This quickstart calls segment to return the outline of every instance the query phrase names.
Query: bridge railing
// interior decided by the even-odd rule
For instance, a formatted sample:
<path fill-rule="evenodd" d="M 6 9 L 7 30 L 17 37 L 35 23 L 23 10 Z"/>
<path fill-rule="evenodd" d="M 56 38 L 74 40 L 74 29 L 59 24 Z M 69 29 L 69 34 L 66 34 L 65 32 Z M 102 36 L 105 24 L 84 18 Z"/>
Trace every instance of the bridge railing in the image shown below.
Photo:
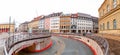
<path fill-rule="evenodd" d="M 38 38 L 44 38 L 51 37 L 50 34 L 46 34 L 42 35 L 43 34 L 39 34 L 31 33 L 33 34 L 25 33 L 21 33 L 17 34 L 14 34 L 16 35 L 9 37 L 10 38 L 6 39 L 5 44 L 6 51 L 8 54 L 10 50 L 13 46 L 14 45 L 18 42 L 20 42 L 26 40 Z"/>

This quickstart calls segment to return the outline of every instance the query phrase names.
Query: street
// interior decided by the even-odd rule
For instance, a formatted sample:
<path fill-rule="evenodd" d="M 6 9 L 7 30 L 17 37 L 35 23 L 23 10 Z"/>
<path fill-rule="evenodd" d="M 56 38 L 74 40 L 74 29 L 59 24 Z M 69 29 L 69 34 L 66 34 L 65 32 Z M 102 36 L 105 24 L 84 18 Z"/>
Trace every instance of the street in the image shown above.
<path fill-rule="evenodd" d="M 19 55 L 93 55 L 93 54 L 89 47 L 87 46 L 83 43 L 79 41 L 67 38 L 61 37 L 52 37 L 53 43 L 52 47 L 47 50 L 44 51 L 39 53 L 26 53 L 21 51 L 20 50 Z"/>

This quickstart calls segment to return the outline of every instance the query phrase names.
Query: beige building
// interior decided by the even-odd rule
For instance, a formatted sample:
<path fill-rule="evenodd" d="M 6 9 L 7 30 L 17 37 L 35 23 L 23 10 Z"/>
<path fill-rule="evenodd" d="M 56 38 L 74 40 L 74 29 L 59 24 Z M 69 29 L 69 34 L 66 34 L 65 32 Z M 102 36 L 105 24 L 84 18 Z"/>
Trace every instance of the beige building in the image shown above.
<path fill-rule="evenodd" d="M 99 21 L 99 33 L 104 33 L 111 34 L 120 35 L 120 0 L 105 0 L 101 6 L 98 11 L 99 11 L 99 18 L 100 16 Z"/>
<path fill-rule="evenodd" d="M 71 19 L 71 15 L 69 14 L 65 14 L 67 15 L 61 15 L 60 20 L 60 32 L 63 33 L 69 33 L 70 31 Z"/>
<path fill-rule="evenodd" d="M 30 22 L 28 24 L 28 28 L 32 28 L 32 30 L 35 30 L 39 28 L 39 22 L 42 17 L 43 16 L 39 16 L 35 18 Z"/>
<path fill-rule="evenodd" d="M 15 31 L 15 25 L 13 24 L 8 25 L 10 24 L 0 24 L 0 33 L 3 32 L 10 32 L 8 31 L 13 32 Z"/>
<path fill-rule="evenodd" d="M 28 23 L 30 22 L 25 22 L 19 25 L 19 32 L 27 32 L 28 30 Z"/>

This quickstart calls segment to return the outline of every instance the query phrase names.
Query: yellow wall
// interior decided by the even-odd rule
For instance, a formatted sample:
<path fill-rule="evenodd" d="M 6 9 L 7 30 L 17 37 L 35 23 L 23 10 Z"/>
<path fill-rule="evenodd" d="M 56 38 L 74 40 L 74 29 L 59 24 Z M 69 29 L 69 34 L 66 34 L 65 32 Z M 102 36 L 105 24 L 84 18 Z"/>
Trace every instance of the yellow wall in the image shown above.
<path fill-rule="evenodd" d="M 110 10 L 114 9 L 113 4 L 113 0 L 105 0 L 101 6 L 98 11 L 99 13 L 100 18 L 102 13 L 102 17 L 103 16 L 107 13 L 108 13 L 107 9 L 107 5 L 111 6 L 110 7 Z M 117 0 L 117 5 L 120 5 L 120 0 Z M 104 9 L 104 14 L 103 12 Z"/>
<path fill-rule="evenodd" d="M 60 18 L 60 32 L 69 32 L 70 31 L 70 27 L 71 23 L 70 24 L 71 18 L 70 20 L 71 16 L 63 16 L 61 17 Z M 63 23 L 68 23 L 66 24 Z M 63 28 L 64 27 L 66 28 Z"/>
<path fill-rule="evenodd" d="M 53 33 L 59 33 L 61 31 L 57 29 L 54 29 L 50 31 Z"/>
<path fill-rule="evenodd" d="M 0 24 L 0 29 L 5 28 L 9 28 L 9 24 Z M 10 32 L 14 32 L 15 27 L 14 26 L 16 25 L 12 24 L 10 26 Z"/>
<path fill-rule="evenodd" d="M 112 34 L 118 34 L 116 35 L 120 34 L 120 0 L 117 0 L 117 7 L 115 8 L 114 9 L 112 3 L 114 2 L 111 0 L 105 0 L 103 4 L 101 6 L 98 11 L 99 11 L 99 15 L 100 15 L 99 22 L 99 33 L 103 33 Z M 117 25 L 117 29 L 113 29 L 113 20 L 116 19 Z M 110 10 L 111 11 L 107 12 L 107 8 L 106 7 L 108 3 L 110 6 Z M 101 12 L 103 9 L 106 10 L 104 15 L 102 17 L 100 14 L 103 12 Z M 104 22 L 105 26 L 105 29 L 103 30 L 104 29 L 100 27 L 101 24 L 102 26 Z M 109 22 L 109 29 L 107 29 L 107 22 Z"/>
<path fill-rule="evenodd" d="M 29 29 L 30 28 L 34 28 L 38 27 L 39 23 L 39 19 L 38 21 L 33 21 L 28 24 Z"/>

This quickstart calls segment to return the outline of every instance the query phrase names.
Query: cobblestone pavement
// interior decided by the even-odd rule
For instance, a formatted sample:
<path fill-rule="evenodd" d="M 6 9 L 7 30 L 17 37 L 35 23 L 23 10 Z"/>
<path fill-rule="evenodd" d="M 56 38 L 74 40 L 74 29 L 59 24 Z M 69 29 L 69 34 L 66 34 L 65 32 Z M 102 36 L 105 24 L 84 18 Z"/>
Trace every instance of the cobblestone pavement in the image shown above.
<path fill-rule="evenodd" d="M 120 36 L 113 35 L 105 34 L 94 34 L 105 38 L 108 40 L 110 47 L 110 55 L 120 55 Z"/>

